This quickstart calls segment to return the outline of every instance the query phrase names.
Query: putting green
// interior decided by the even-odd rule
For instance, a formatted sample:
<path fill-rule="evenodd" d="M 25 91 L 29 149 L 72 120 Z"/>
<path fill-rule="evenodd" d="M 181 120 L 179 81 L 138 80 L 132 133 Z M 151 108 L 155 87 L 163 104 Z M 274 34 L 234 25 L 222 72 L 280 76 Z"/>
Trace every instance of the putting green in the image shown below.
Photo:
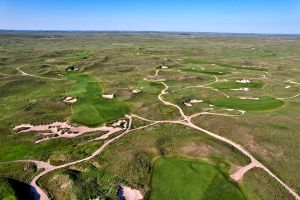
<path fill-rule="evenodd" d="M 72 121 L 77 123 L 84 124 L 90 126 L 95 126 L 103 123 L 109 121 L 123 117 L 129 110 L 126 104 L 115 99 L 105 99 L 101 97 L 101 88 L 99 83 L 96 79 L 91 77 L 90 75 L 77 73 L 69 73 L 65 75 L 67 78 L 75 81 L 74 85 L 70 89 L 68 93 L 69 96 L 75 97 L 79 100 L 73 106 L 73 110 L 71 118 Z"/>
<path fill-rule="evenodd" d="M 151 182 L 151 189 L 150 200 L 155 200 L 168 199 L 177 200 L 185 199 L 192 200 L 205 199 L 216 200 L 220 199 L 227 200 L 238 200 L 245 199 L 242 193 L 236 185 L 230 181 L 217 169 L 213 166 L 199 161 L 182 159 L 182 158 L 173 157 L 171 158 L 161 158 L 155 162 L 155 164 Z"/>
<path fill-rule="evenodd" d="M 224 81 L 218 82 L 211 84 L 211 86 L 217 89 L 224 90 L 234 89 L 243 88 L 260 88 L 265 84 L 262 81 L 254 80 L 248 83 L 241 83 L 233 81 Z"/>
<path fill-rule="evenodd" d="M 263 96 L 265 97 L 259 97 L 259 99 L 257 100 L 248 99 L 228 98 L 216 99 L 208 100 L 207 102 L 216 106 L 221 107 L 236 109 L 239 109 L 247 111 L 262 111 L 274 109 L 281 107 L 284 103 L 283 101 L 267 96 Z"/>
<path fill-rule="evenodd" d="M 205 70 L 192 69 L 188 68 L 183 68 L 185 69 L 181 69 L 182 71 L 198 74 L 202 74 L 217 75 L 225 75 L 229 74 L 229 72 L 223 71 L 218 71 L 205 69 Z"/>

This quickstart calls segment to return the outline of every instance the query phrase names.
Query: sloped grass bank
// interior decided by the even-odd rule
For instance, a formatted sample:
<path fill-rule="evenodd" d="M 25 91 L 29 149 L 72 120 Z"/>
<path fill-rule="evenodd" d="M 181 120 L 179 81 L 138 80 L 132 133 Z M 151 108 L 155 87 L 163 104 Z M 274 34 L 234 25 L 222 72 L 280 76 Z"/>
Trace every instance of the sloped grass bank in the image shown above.
<path fill-rule="evenodd" d="M 87 74 L 74 73 L 70 73 L 65 76 L 69 79 L 75 81 L 74 85 L 70 89 L 68 93 L 69 96 L 76 97 L 78 100 L 76 104 L 74 104 L 71 119 L 71 121 L 82 124 L 90 126 L 96 126 L 105 122 L 117 119 L 123 117 L 129 110 L 126 104 L 116 99 L 105 99 L 101 97 L 102 92 L 100 84 L 96 79 L 91 76 Z"/>

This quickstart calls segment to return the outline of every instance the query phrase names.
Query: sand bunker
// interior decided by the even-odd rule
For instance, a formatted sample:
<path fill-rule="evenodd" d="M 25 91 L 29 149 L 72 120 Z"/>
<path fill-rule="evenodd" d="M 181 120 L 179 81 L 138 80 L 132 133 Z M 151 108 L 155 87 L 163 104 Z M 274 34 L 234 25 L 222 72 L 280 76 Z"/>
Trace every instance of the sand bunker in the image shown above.
<path fill-rule="evenodd" d="M 29 124 L 22 124 L 14 127 L 14 130 L 17 130 L 18 133 L 31 132 L 39 132 L 40 136 L 46 136 L 36 141 L 35 143 L 37 143 L 53 138 L 72 138 L 77 137 L 83 134 L 91 132 L 95 132 L 99 131 L 108 132 L 106 135 L 108 136 L 100 139 L 106 139 L 109 135 L 107 135 L 108 134 L 111 134 L 121 130 L 125 129 L 124 126 L 127 126 L 127 121 L 126 124 L 123 120 L 119 120 L 122 122 L 116 122 L 118 123 L 111 125 L 113 126 L 109 126 L 103 125 L 105 126 L 94 128 L 90 128 L 85 126 L 73 125 L 69 124 L 66 122 L 56 122 L 46 125 L 36 125 L 36 126 Z"/>
<path fill-rule="evenodd" d="M 245 83 L 243 84 L 247 83 L 250 83 L 250 80 L 246 79 L 240 79 L 242 80 L 237 80 L 234 82 L 241 83 Z"/>
<path fill-rule="evenodd" d="M 185 102 L 184 105 L 186 105 L 188 107 L 192 107 L 192 104 L 190 103 Z"/>
<path fill-rule="evenodd" d="M 103 94 L 102 97 L 108 99 L 113 99 L 114 98 L 114 94 Z"/>
<path fill-rule="evenodd" d="M 189 103 L 193 104 L 198 103 L 202 103 L 204 101 L 202 100 L 193 99 L 189 101 L 191 102 Z"/>
<path fill-rule="evenodd" d="M 239 110 L 240 114 L 242 115 L 246 113 L 247 112 L 243 110 Z"/>
<path fill-rule="evenodd" d="M 141 92 L 141 90 L 137 89 L 135 89 L 130 92 L 133 94 L 137 94 Z"/>
<path fill-rule="evenodd" d="M 139 200 L 143 199 L 143 197 L 140 191 L 135 189 L 131 189 L 130 187 L 122 186 L 121 188 L 122 192 L 122 196 L 126 199 L 124 200 Z"/>
<path fill-rule="evenodd" d="M 261 98 L 255 97 L 241 97 L 238 99 L 247 100 L 259 100 Z"/>
<path fill-rule="evenodd" d="M 73 97 L 67 97 L 62 101 L 69 104 L 72 104 L 77 102 L 77 99 Z"/>
<path fill-rule="evenodd" d="M 224 108 L 226 111 L 234 111 L 234 109 Z"/>
<path fill-rule="evenodd" d="M 236 89 L 231 89 L 229 90 L 236 91 L 245 91 L 245 92 L 249 91 L 249 88 L 240 88 Z"/>

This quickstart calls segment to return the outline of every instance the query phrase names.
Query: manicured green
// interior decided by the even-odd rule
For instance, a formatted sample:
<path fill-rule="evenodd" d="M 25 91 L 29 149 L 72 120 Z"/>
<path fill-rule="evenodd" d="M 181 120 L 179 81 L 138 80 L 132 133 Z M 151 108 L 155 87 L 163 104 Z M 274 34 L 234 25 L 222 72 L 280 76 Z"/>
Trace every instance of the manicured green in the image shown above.
<path fill-rule="evenodd" d="M 95 126 L 104 123 L 104 122 L 114 120 L 123 117 L 129 110 L 127 106 L 122 102 L 118 100 L 114 99 L 105 99 L 101 97 L 102 91 L 99 82 L 91 76 L 86 74 L 74 73 L 70 73 L 65 76 L 68 78 L 75 81 L 74 85 L 73 85 L 68 93 L 69 96 L 75 97 L 79 100 L 74 104 L 71 119 L 74 122 L 91 126 Z"/>
<path fill-rule="evenodd" d="M 242 193 L 236 185 L 230 181 L 217 169 L 213 166 L 196 160 L 188 160 L 176 157 L 170 158 L 161 158 L 155 162 L 153 174 L 151 182 L 151 191 L 150 200 L 171 199 L 173 200 L 178 199 L 187 199 L 191 200 L 208 199 L 238 200 L 245 199 Z"/>
<path fill-rule="evenodd" d="M 207 70 L 209 69 L 203 70 L 193 69 L 187 68 L 183 68 L 185 69 L 181 69 L 182 71 L 194 73 L 198 74 L 202 74 L 217 75 L 226 75 L 230 73 L 225 71 Z"/>
<path fill-rule="evenodd" d="M 207 102 L 216 106 L 221 107 L 236 109 L 239 109 L 247 111 L 261 111 L 275 109 L 281 107 L 285 103 L 282 101 L 271 97 L 265 96 L 264 97 L 260 97 L 259 100 L 244 99 L 232 98 L 212 99 L 207 101 Z"/>
<path fill-rule="evenodd" d="M 233 81 L 224 81 L 218 82 L 211 84 L 211 86 L 217 89 L 223 90 L 236 89 L 244 87 L 245 88 L 261 88 L 264 84 L 264 83 L 260 81 L 255 80 L 248 83 L 240 83 Z"/>

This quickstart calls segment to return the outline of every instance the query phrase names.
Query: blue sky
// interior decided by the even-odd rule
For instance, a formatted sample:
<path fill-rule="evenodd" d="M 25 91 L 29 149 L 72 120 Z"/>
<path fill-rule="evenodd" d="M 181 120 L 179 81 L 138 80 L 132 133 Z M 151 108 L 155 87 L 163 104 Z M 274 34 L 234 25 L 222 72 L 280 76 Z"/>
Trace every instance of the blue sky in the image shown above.
<path fill-rule="evenodd" d="M 205 32 L 227 32 L 250 33 L 296 33 L 300 34 L 300 0 L 138 0 L 64 0 L 0 0 L 0 29 L 35 30 L 126 30 L 149 31 L 182 31 Z"/>

